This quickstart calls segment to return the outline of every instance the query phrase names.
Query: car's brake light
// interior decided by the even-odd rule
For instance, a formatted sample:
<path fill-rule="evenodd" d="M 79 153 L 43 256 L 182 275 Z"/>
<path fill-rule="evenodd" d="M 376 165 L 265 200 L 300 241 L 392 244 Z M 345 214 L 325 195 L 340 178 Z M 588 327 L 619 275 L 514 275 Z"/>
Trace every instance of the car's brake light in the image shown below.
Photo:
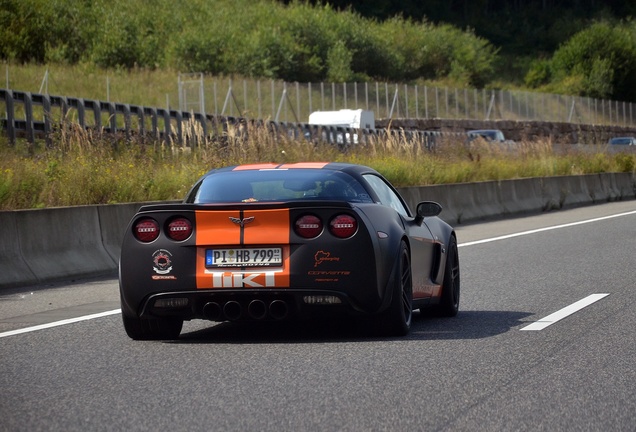
<path fill-rule="evenodd" d="M 339 238 L 348 238 L 354 235 L 357 230 L 357 220 L 350 215 L 345 214 L 341 214 L 334 217 L 331 221 L 329 225 L 329 229 L 331 233 L 335 236 Z"/>
<path fill-rule="evenodd" d="M 322 231 L 323 227 L 322 221 L 318 217 L 314 215 L 304 215 L 297 219 L 295 223 L 295 230 L 298 235 L 304 238 L 314 238 L 318 236 Z"/>
<path fill-rule="evenodd" d="M 148 218 L 143 218 L 136 222 L 133 228 L 134 235 L 139 241 L 147 243 L 155 240 L 159 235 L 159 225 L 154 219 Z"/>
<path fill-rule="evenodd" d="M 191 222 L 187 219 L 183 217 L 177 217 L 168 223 L 167 236 L 171 239 L 177 241 L 181 241 L 185 240 L 189 238 L 193 231 Z"/>

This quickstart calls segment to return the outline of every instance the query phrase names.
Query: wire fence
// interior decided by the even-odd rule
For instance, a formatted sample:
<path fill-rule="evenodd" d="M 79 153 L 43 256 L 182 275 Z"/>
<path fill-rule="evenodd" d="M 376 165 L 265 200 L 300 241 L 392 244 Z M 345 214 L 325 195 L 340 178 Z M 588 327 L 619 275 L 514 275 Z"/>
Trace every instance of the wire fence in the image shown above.
<path fill-rule="evenodd" d="M 393 119 L 459 119 L 488 121 L 497 120 L 556 122 L 630 127 L 635 125 L 636 108 L 633 103 L 584 97 L 506 90 L 467 89 L 383 83 L 290 83 L 278 81 L 246 80 L 238 81 L 207 78 L 201 75 L 179 75 L 179 110 L 193 112 L 292 122 L 306 122 L 313 111 L 334 111 L 342 109 L 362 109 L 374 111 L 376 118 Z"/>
<path fill-rule="evenodd" d="M 241 79 L 205 75 L 201 73 L 179 73 L 177 79 L 177 86 L 164 95 L 157 95 L 154 87 L 143 92 L 156 95 L 153 102 L 138 98 L 132 101 L 130 84 L 117 77 L 105 77 L 105 91 L 95 91 L 104 87 L 90 77 L 80 77 L 75 81 L 86 79 L 80 87 L 92 90 L 91 94 L 70 94 L 66 91 L 52 90 L 67 97 L 97 99 L 116 103 L 140 105 L 195 113 L 289 122 L 306 122 L 313 111 L 334 111 L 342 109 L 363 109 L 373 111 L 376 119 L 436 119 L 489 121 L 500 120 L 550 122 L 631 127 L 636 125 L 636 107 L 630 102 L 513 90 L 471 89 L 381 82 L 345 83 L 293 83 L 275 80 Z M 38 89 L 21 88 L 14 90 L 48 95 L 50 85 L 56 82 L 46 68 Z M 6 89 L 11 89 L 8 64 L 6 66 Z"/>

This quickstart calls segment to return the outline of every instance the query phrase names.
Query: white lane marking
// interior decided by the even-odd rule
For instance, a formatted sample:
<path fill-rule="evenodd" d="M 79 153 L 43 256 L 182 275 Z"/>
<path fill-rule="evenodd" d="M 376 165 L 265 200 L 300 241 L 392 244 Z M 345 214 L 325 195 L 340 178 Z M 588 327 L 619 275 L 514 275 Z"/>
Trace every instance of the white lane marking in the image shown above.
<path fill-rule="evenodd" d="M 64 325 L 88 320 L 121 313 L 121 309 L 117 309 L 115 310 L 107 311 L 79 317 L 57 321 L 53 322 L 30 327 L 0 333 L 0 338 L 45 329 Z"/>
<path fill-rule="evenodd" d="M 620 217 L 636 214 L 636 210 L 628 212 L 581 221 L 565 224 L 542 228 L 522 232 L 496 237 L 458 244 L 458 247 L 462 247 L 497 241 L 526 235 L 529 235 L 541 232 L 559 229 L 579 225 L 600 221 Z"/>
<path fill-rule="evenodd" d="M 570 315 L 584 308 L 609 295 L 609 293 L 604 293 L 602 294 L 593 294 L 578 301 L 564 308 L 541 319 L 527 326 L 520 329 L 521 330 L 531 331 L 536 330 L 541 330 Z"/>

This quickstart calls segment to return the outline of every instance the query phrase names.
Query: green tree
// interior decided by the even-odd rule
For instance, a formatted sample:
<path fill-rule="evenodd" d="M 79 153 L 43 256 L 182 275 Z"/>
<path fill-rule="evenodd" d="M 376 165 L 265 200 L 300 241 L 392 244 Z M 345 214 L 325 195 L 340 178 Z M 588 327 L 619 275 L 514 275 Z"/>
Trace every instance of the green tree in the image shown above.
<path fill-rule="evenodd" d="M 552 84 L 567 89 L 570 93 L 599 98 L 611 98 L 619 100 L 636 100 L 636 89 L 633 84 L 636 80 L 636 40 L 634 34 L 634 25 L 630 23 L 617 25 L 604 21 L 599 22 L 576 34 L 554 53 L 551 63 L 551 69 L 553 76 Z"/>

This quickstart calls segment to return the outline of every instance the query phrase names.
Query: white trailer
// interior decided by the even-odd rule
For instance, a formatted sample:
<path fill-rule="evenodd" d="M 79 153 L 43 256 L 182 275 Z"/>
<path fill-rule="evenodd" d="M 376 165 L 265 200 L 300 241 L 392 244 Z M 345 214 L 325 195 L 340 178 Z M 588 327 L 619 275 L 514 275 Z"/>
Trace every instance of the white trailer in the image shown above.
<path fill-rule="evenodd" d="M 336 126 L 358 129 L 375 129 L 374 112 L 360 109 L 355 110 L 349 109 L 343 109 L 338 111 L 317 111 L 310 114 L 308 123 L 313 125 Z"/>
<path fill-rule="evenodd" d="M 317 111 L 310 114 L 308 123 L 311 125 L 324 126 L 330 128 L 363 129 L 375 129 L 374 112 L 360 109 L 355 110 L 349 109 L 343 109 L 338 111 Z M 332 131 L 328 133 L 323 132 L 323 139 L 333 143 L 342 144 L 358 143 L 358 134 L 354 132 L 352 135 L 349 131 L 344 132 Z"/>

